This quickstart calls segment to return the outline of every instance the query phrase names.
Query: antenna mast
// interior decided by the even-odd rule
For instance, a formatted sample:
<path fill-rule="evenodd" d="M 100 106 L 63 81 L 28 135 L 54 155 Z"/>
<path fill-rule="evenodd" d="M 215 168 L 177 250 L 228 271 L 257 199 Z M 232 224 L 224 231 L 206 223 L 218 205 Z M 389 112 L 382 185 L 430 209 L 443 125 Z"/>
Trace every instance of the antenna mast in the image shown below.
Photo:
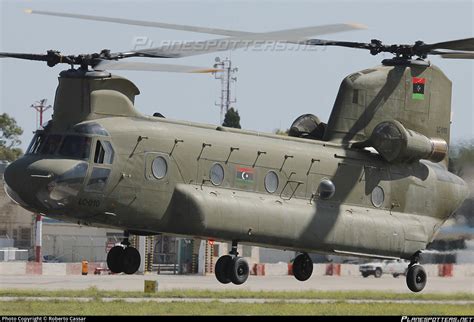
<path fill-rule="evenodd" d="M 222 60 L 218 57 L 216 57 L 215 60 L 214 68 L 221 69 L 222 71 L 215 72 L 215 78 L 221 80 L 221 90 L 220 101 L 215 103 L 215 105 L 220 107 L 220 124 L 223 124 L 224 115 L 229 109 L 231 104 L 236 102 L 237 100 L 235 96 L 233 97 L 231 92 L 231 88 L 233 84 L 237 81 L 237 77 L 233 75 L 237 74 L 238 68 L 232 68 L 232 64 L 230 59 L 226 57 L 226 58 Z"/>

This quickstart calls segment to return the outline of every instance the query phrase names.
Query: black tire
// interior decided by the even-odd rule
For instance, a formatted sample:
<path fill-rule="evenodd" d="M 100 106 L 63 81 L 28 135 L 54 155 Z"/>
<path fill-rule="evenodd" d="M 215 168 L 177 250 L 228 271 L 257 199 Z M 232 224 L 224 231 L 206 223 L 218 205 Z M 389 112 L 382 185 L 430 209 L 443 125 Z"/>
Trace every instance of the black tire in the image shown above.
<path fill-rule="evenodd" d="M 124 251 L 122 258 L 123 268 L 123 272 L 127 274 L 133 274 L 137 272 L 140 266 L 140 262 L 141 258 L 139 253 L 137 249 L 133 247 L 127 247 Z"/>
<path fill-rule="evenodd" d="M 362 273 L 362 275 L 365 279 L 366 278 L 371 274 L 366 273 Z"/>
<path fill-rule="evenodd" d="M 394 278 L 398 278 L 399 276 L 399 274 L 398 273 L 394 273 L 393 276 Z"/>
<path fill-rule="evenodd" d="M 249 274 L 249 266 L 247 262 L 244 258 L 240 257 L 235 257 L 229 266 L 228 271 L 228 275 L 232 283 L 239 285 L 243 284 L 248 278 Z"/>
<path fill-rule="evenodd" d="M 107 257 L 107 265 L 111 272 L 114 273 L 119 273 L 123 272 L 123 263 L 122 259 L 124 252 L 124 248 L 121 246 L 115 246 L 108 252 Z"/>
<path fill-rule="evenodd" d="M 229 272 L 229 268 L 232 264 L 232 260 L 233 260 L 232 256 L 228 255 L 225 255 L 220 257 L 217 261 L 215 265 L 215 274 L 216 278 L 219 282 L 223 284 L 227 284 L 231 282 L 231 280 L 228 273 Z"/>
<path fill-rule="evenodd" d="M 376 278 L 380 278 L 382 275 L 382 269 L 378 268 L 377 267 L 374 273 L 374 277 Z"/>
<path fill-rule="evenodd" d="M 421 265 L 414 265 L 410 267 L 409 268 L 407 272 L 406 281 L 406 282 L 409 289 L 413 292 L 419 292 L 424 289 L 425 286 L 427 281 L 427 277 L 426 273 L 424 269 Z"/>
<path fill-rule="evenodd" d="M 293 263 L 293 274 L 296 279 L 300 281 L 304 281 L 308 280 L 311 276 L 313 271 L 313 263 L 310 257 L 306 254 L 299 254 L 295 259 Z"/>

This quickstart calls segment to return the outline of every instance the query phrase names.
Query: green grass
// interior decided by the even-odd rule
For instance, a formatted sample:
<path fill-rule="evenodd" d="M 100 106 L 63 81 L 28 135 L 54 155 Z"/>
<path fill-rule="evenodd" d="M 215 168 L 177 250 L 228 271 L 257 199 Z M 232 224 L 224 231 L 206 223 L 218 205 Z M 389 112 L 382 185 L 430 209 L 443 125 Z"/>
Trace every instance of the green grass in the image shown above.
<path fill-rule="evenodd" d="M 366 304 L 351 304 L 338 302 L 330 304 L 303 304 L 271 303 L 259 304 L 207 302 L 189 303 L 126 303 L 120 300 L 104 304 L 101 300 L 87 303 L 52 301 L 48 302 L 32 301 L 16 301 L 1 304 L 1 315 L 21 315 L 244 315 L 366 315 L 463 315 L 467 316 L 474 315 L 474 308 L 468 305 L 442 305 L 420 304 L 386 304 L 382 305 Z"/>
<path fill-rule="evenodd" d="M 91 297 L 95 298 L 110 297 L 116 298 L 133 297 L 188 298 L 211 298 L 215 299 L 224 298 L 257 298 L 280 299 L 333 299 L 337 300 L 360 299 L 395 300 L 474 300 L 474 293 L 431 293 L 423 294 L 403 293 L 372 291 L 257 291 L 235 290 L 211 291 L 213 290 L 181 290 L 159 291 L 156 293 L 147 293 L 136 291 L 104 291 L 93 287 L 85 290 L 56 290 L 52 291 L 44 290 L 28 290 L 6 289 L 0 289 L 0 296 L 27 297 L 64 297 L 68 298 L 83 297 Z"/>

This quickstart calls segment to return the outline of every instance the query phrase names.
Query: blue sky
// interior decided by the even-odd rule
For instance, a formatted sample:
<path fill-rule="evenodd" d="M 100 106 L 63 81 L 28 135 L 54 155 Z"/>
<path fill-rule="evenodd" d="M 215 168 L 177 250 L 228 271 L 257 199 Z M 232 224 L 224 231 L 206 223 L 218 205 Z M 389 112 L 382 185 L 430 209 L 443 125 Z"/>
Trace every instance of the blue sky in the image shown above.
<path fill-rule="evenodd" d="M 68 54 L 99 52 L 103 47 L 117 52 L 132 49 L 135 37 L 147 37 L 156 44 L 164 40 L 191 40 L 217 38 L 212 35 L 77 20 L 24 14 L 23 10 L 29 8 L 44 10 L 97 15 L 259 32 L 332 23 L 357 22 L 368 25 L 369 29 L 330 35 L 321 38 L 354 41 L 369 41 L 375 37 L 387 43 L 412 43 L 418 39 L 428 43 L 474 36 L 474 5 L 472 1 L 240 1 L 70 1 L 2 0 L 0 4 L 1 24 L 0 51 L 43 53 L 49 49 L 56 49 Z M 205 66 L 212 66 L 215 56 L 230 56 L 234 66 L 238 67 L 236 93 L 242 128 L 270 132 L 278 128 L 286 129 L 301 114 L 312 113 L 327 121 L 333 105 L 341 80 L 350 73 L 380 64 L 381 60 L 389 55 L 372 56 L 362 50 L 339 48 L 329 48 L 306 52 L 282 51 L 249 51 L 243 50 L 155 62 Z M 131 80 L 142 90 L 136 101 L 137 108 L 144 114 L 161 113 L 170 118 L 217 124 L 219 120 L 219 109 L 213 104 L 218 100 L 220 83 L 211 75 L 197 75 L 116 71 Z M 46 97 L 53 104 L 58 73 L 67 66 L 48 67 L 43 63 L 5 59 L 0 59 L 0 111 L 12 115 L 25 131 L 22 147 L 26 147 L 35 128 L 36 116 L 29 106 L 35 101 Z M 453 82 L 453 113 L 451 133 L 453 141 L 474 139 L 474 81 L 474 61 L 452 60 L 430 57 L 431 61 L 442 69 Z"/>

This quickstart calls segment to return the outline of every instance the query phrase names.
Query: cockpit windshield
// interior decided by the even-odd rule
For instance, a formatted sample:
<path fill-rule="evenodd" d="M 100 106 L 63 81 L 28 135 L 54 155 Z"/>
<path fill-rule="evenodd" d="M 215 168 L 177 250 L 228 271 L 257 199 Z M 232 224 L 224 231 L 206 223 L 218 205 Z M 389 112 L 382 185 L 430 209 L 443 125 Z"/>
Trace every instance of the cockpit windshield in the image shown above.
<path fill-rule="evenodd" d="M 91 145 L 91 138 L 83 136 L 70 135 L 65 137 L 59 150 L 59 155 L 64 157 L 68 157 L 76 159 L 88 159 L 89 157 Z"/>
<path fill-rule="evenodd" d="M 91 144 L 92 139 L 89 137 L 78 135 L 66 135 L 66 136 L 54 134 L 48 135 L 42 132 L 35 135 L 26 153 L 28 154 L 47 155 L 56 155 L 62 157 L 76 159 L 88 159 L 90 154 Z"/>

